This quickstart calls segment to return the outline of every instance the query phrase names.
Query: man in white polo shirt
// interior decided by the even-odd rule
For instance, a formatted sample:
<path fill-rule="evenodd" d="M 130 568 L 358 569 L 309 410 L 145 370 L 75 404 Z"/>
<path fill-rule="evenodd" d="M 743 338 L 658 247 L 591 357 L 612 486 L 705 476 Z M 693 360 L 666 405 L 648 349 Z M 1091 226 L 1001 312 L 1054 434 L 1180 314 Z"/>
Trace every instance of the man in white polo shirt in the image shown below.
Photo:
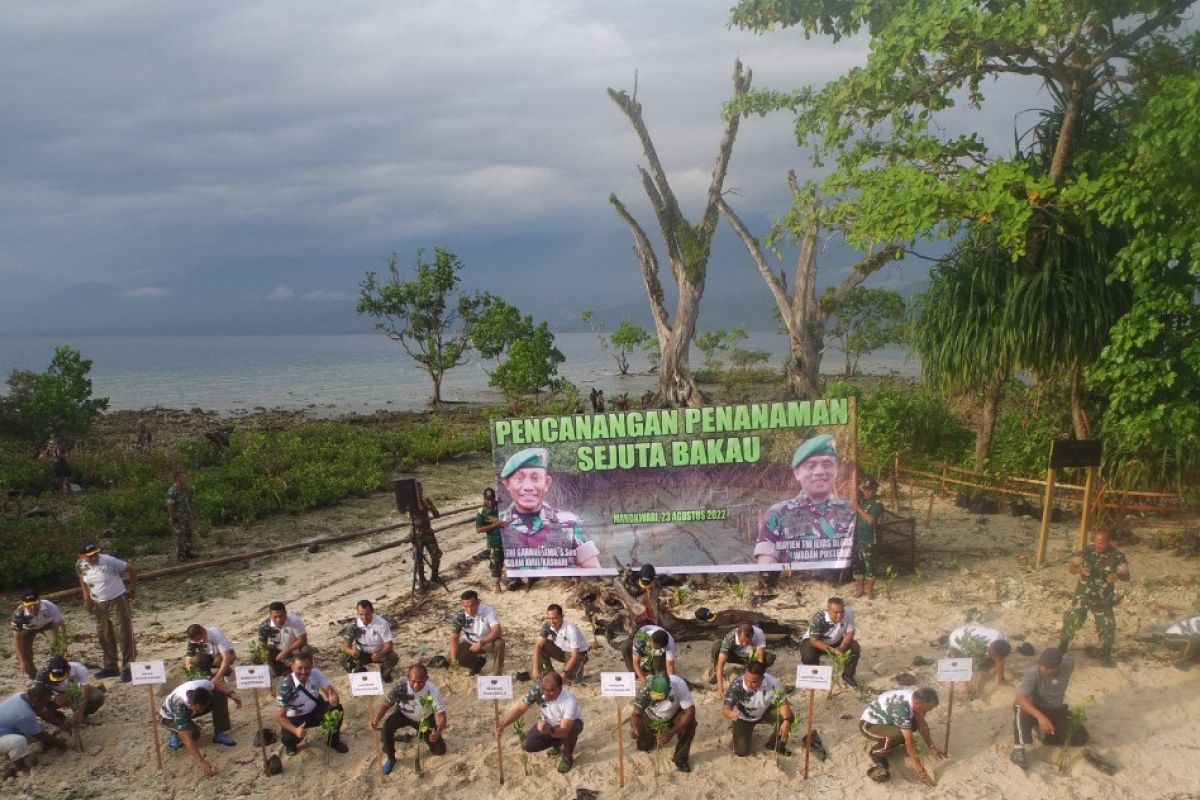
<path fill-rule="evenodd" d="M 775 729 L 765 744 L 766 749 L 785 755 L 792 755 L 786 746 L 789 739 L 794 717 L 783 686 L 775 677 L 767 673 L 765 665 L 759 661 L 749 664 L 741 675 L 732 681 L 723 699 L 722 713 L 732 724 L 732 739 L 735 756 L 746 757 L 751 753 L 754 726 L 763 723 L 772 723 Z"/>
<path fill-rule="evenodd" d="M 723 696 L 725 692 L 725 681 L 724 676 L 725 668 L 729 663 L 744 666 L 753 661 L 760 661 L 770 668 L 776 659 L 775 654 L 766 652 L 766 633 L 759 627 L 744 621 L 720 640 L 714 642 L 712 649 L 713 673 L 709 682 L 717 685 L 718 694 Z"/>
<path fill-rule="evenodd" d="M 198 742 L 200 731 L 194 720 L 211 711 L 213 722 L 213 743 L 231 747 L 237 744 L 229 735 L 230 725 L 228 700 L 232 699 L 240 709 L 241 703 L 233 691 L 205 679 L 198 679 L 185 682 L 172 691 L 164 700 L 159 709 L 159 723 L 172 732 L 168 744 L 172 750 L 187 749 L 205 776 L 215 775 L 216 769 L 199 748 Z"/>
<path fill-rule="evenodd" d="M 552 660 L 564 663 L 562 675 L 569 686 L 578 680 L 588 659 L 589 646 L 581 630 L 572 622 L 565 620 L 562 607 L 557 604 L 550 604 L 545 614 L 546 620 L 536 640 L 533 654 L 532 677 L 535 681 L 539 681 L 543 673 L 552 669 Z"/>
<path fill-rule="evenodd" d="M 56 629 L 66 626 L 63 615 L 56 605 L 48 600 L 42 600 L 38 591 L 31 587 L 22 592 L 22 598 L 11 619 L 14 647 L 16 653 L 19 670 L 32 680 L 37 673 L 34 664 L 33 643 L 36 636 L 44 633 L 52 636 Z"/>
<path fill-rule="evenodd" d="M 215 683 L 221 683 L 232 670 L 236 655 L 231 642 L 218 626 L 205 626 L 198 624 L 192 624 L 186 630 L 187 644 L 184 660 L 184 671 L 196 670 L 201 671 Z"/>
<path fill-rule="evenodd" d="M 622 648 L 626 667 L 634 672 L 639 683 L 649 675 L 662 674 L 675 674 L 676 644 L 669 632 L 657 625 L 647 624 L 638 629 L 626 642 Z"/>
<path fill-rule="evenodd" d="M 97 678 L 120 677 L 123 683 L 130 680 L 129 665 L 137 656 L 129 601 L 136 596 L 137 571 L 126 562 L 107 554 L 101 554 L 99 546 L 90 542 L 82 545 L 76 566 L 85 609 L 96 617 L 97 633 L 103 655 L 103 668 L 95 674 Z M 118 644 L 121 653 L 120 670 L 117 659 Z M 123 578 L 129 581 L 128 588 Z"/>
<path fill-rule="evenodd" d="M 632 705 L 631 726 L 631 736 L 635 740 L 637 749 L 644 752 L 666 745 L 675 737 L 676 742 L 672 760 L 679 772 L 690 773 L 690 750 L 697 728 L 695 704 L 686 681 L 678 675 L 656 675 L 640 685 Z M 666 729 L 656 737 L 651 720 L 667 723 Z"/>
<path fill-rule="evenodd" d="M 1012 653 L 1012 647 L 1002 631 L 976 624 L 969 624 L 958 627 L 950 633 L 947 639 L 947 656 L 951 658 L 972 658 L 976 671 L 982 671 L 986 659 L 990 658 L 994 662 L 998 685 L 1008 685 L 1005 670 L 1007 657 Z M 973 682 L 964 684 L 963 691 L 969 694 L 973 689 Z"/>
<path fill-rule="evenodd" d="M 393 636 L 389 623 L 381 615 L 376 615 L 371 601 L 363 598 L 356 606 L 356 620 L 344 629 L 341 646 L 341 663 L 347 672 L 365 672 L 370 664 L 379 664 L 382 680 L 386 683 L 392 682 L 392 672 L 398 661 L 398 656 L 394 651 Z"/>
<path fill-rule="evenodd" d="M 282 677 L 291 673 L 290 661 L 292 654 L 308 644 L 306 627 L 301 618 L 296 614 L 288 612 L 285 603 L 275 600 L 268 606 L 268 616 L 258 627 L 258 639 L 266 651 L 266 660 L 274 677 Z"/>
<path fill-rule="evenodd" d="M 856 639 L 855 617 L 853 611 L 845 607 L 844 601 L 839 597 L 830 597 L 825 608 L 815 614 L 801 642 L 801 663 L 807 665 L 819 664 L 822 656 L 828 653 L 841 654 L 848 653 L 852 654 L 842 671 L 841 676 L 844 683 L 852 688 L 859 688 L 855 675 L 862 649 Z"/>
<path fill-rule="evenodd" d="M 566 774 L 572 767 L 578 738 L 583 728 L 583 714 L 581 706 L 572 692 L 564 687 L 562 677 L 554 671 L 550 671 L 516 704 L 505 715 L 496 727 L 495 733 L 498 739 L 504 729 L 521 718 L 528 709 L 535 705 L 540 709 L 540 719 L 527 734 L 523 746 L 525 752 L 540 752 L 548 749 L 559 754 L 558 772 Z"/>
<path fill-rule="evenodd" d="M 486 653 L 493 656 L 491 675 L 499 675 L 503 673 L 505 646 L 502 627 L 498 615 L 492 606 L 481 603 L 477 592 L 468 589 L 460 597 L 461 608 L 454 617 L 449 647 L 449 659 L 451 663 L 467 667 L 472 675 L 480 674 L 486 662 Z"/>
<path fill-rule="evenodd" d="M 67 687 L 72 681 L 81 687 L 80 703 L 73 711 L 72 725 L 77 726 L 87 717 L 99 710 L 107 698 L 104 683 L 90 684 L 88 668 L 82 663 L 68 660 L 62 656 L 54 656 L 34 678 L 34 683 L 43 685 L 50 693 L 55 706 L 62 707 L 68 705 Z M 49 720 L 57 724 L 58 720 Z"/>
<path fill-rule="evenodd" d="M 429 680 L 427 666 L 418 662 L 409 668 L 405 679 L 396 684 L 388 693 L 370 721 L 370 727 L 374 730 L 379 730 L 379 724 L 390 707 L 395 709 L 384 724 L 380 737 L 386 758 L 382 766 L 382 774 L 390 775 L 396 764 L 395 743 L 397 730 L 402 727 L 410 727 L 418 730 L 418 738 L 424 742 L 433 756 L 446 755 L 447 749 L 443 734 L 447 724 L 445 701 L 438 687 Z M 421 730 L 423 722 L 426 729 Z"/>
<path fill-rule="evenodd" d="M 942 758 L 946 756 L 934 743 L 926 718 L 928 713 L 939 705 L 939 697 L 934 689 L 926 687 L 918 689 L 901 689 L 886 691 L 869 704 L 860 717 L 860 732 L 874 744 L 869 751 L 873 765 L 866 774 L 873 780 L 881 783 L 890 780 L 888 756 L 902 742 L 919 777 L 927 781 L 928 773 L 919 756 L 913 733 L 919 731 L 932 755 Z"/>
<path fill-rule="evenodd" d="M 324 673 L 314 668 L 312 651 L 306 647 L 293 654 L 292 661 L 292 672 L 280 683 L 276 697 L 276 703 L 279 708 L 277 716 L 281 729 L 281 740 L 286 755 L 296 755 L 298 746 L 306 739 L 309 730 L 316 729 L 321 736 L 323 722 L 328 718 L 331 722 L 332 731 L 324 732 L 324 739 L 327 746 L 339 753 L 348 753 L 348 746 L 340 739 L 340 729 L 344 718 L 339 696 Z"/>

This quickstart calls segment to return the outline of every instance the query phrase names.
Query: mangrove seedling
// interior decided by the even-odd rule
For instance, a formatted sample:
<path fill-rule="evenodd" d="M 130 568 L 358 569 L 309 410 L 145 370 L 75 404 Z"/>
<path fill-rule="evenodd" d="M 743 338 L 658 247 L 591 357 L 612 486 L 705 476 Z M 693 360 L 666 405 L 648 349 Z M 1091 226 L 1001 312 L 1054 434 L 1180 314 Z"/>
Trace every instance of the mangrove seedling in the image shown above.
<path fill-rule="evenodd" d="M 267 649 L 264 643 L 260 641 L 256 641 L 250 648 L 251 663 L 255 665 L 266 665 L 268 654 Z"/>
<path fill-rule="evenodd" d="M 525 776 L 529 776 L 528 758 L 528 754 L 524 749 L 524 745 L 526 740 L 527 732 L 523 719 L 518 719 L 514 724 L 513 729 L 519 743 L 519 746 L 522 757 L 522 761 L 523 771 Z"/>
<path fill-rule="evenodd" d="M 670 721 L 663 719 L 648 717 L 647 722 L 655 740 L 655 747 L 654 764 L 656 780 L 661 771 L 661 737 L 670 729 Z"/>
<path fill-rule="evenodd" d="M 434 718 L 435 709 L 432 695 L 426 694 L 420 697 L 418 701 L 420 708 L 420 718 L 418 722 L 418 734 L 415 741 L 414 756 L 414 763 L 416 775 L 421 776 L 420 754 L 422 745 L 427 736 Z"/>
<path fill-rule="evenodd" d="M 51 655 L 67 657 L 69 641 L 65 623 L 54 629 L 50 645 Z"/>
<path fill-rule="evenodd" d="M 1088 696 L 1085 700 L 1073 709 L 1068 717 L 1067 728 L 1064 733 L 1063 742 L 1057 760 L 1057 764 L 1060 771 L 1066 770 L 1072 740 L 1086 723 L 1088 706 L 1094 702 L 1094 696 Z"/>
<path fill-rule="evenodd" d="M 889 564 L 883 570 L 881 578 L 886 599 L 891 600 L 892 596 L 893 587 L 898 575 L 894 565 Z"/>

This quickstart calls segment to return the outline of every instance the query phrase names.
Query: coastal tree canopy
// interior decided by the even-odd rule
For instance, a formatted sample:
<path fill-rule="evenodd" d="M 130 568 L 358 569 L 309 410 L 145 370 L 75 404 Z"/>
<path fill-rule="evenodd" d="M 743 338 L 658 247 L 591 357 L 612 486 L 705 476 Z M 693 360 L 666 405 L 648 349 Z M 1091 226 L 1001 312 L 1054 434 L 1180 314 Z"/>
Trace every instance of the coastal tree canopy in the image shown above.
<path fill-rule="evenodd" d="M 8 379 L 9 392 L 0 399 L 0 432 L 36 446 L 44 442 L 52 435 L 68 441 L 86 435 L 109 404 L 108 398 L 92 398 L 92 381 L 88 376 L 93 362 L 65 344 L 57 348 L 48 369 L 41 373 L 25 370 L 12 370 Z"/>

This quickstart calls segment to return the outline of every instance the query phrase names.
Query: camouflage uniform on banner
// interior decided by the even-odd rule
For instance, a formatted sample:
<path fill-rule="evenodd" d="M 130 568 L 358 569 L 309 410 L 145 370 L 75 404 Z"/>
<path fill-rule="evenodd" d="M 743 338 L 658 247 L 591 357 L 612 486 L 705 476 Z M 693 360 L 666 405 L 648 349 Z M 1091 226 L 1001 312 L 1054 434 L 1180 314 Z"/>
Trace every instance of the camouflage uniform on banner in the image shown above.
<path fill-rule="evenodd" d="M 1129 572 L 1126 556 L 1119 550 L 1111 545 L 1103 552 L 1098 552 L 1094 545 L 1090 545 L 1073 558 L 1072 565 L 1086 570 L 1088 574 L 1080 576 L 1070 607 L 1064 616 L 1062 631 L 1060 635 L 1060 649 L 1065 651 L 1072 640 L 1085 623 L 1089 610 L 1093 614 L 1098 635 L 1101 641 L 1104 657 L 1110 656 L 1115 643 L 1116 626 L 1114 609 L 1119 600 L 1116 596 L 1114 583 L 1108 577 L 1115 574 L 1122 579 L 1128 579 Z"/>

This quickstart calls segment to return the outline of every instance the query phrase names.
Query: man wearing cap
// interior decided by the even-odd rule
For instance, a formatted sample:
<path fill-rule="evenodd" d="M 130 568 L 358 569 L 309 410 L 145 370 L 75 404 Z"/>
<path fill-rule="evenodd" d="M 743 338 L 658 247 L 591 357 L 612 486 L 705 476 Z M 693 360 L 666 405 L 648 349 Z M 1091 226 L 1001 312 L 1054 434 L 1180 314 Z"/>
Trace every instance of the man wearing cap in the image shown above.
<path fill-rule="evenodd" d="M 589 647 L 586 638 L 577 625 L 565 619 L 562 607 L 557 603 L 549 605 L 545 614 L 546 621 L 543 625 L 535 642 L 531 675 L 536 682 L 543 673 L 552 669 L 552 661 L 562 662 L 564 666 L 562 672 L 565 682 L 569 685 L 575 683 L 581 675 L 588 658 Z"/>
<path fill-rule="evenodd" d="M 384 724 L 380 737 L 386 758 L 382 766 L 383 775 L 390 775 L 396 765 L 395 744 L 397 730 L 402 727 L 417 728 L 420 740 L 425 742 L 431 755 L 441 756 L 446 754 L 447 749 L 443 734 L 447 724 L 446 705 L 443 697 L 436 685 L 429 681 L 427 668 L 424 664 L 418 663 L 409 667 L 406 678 L 392 687 L 370 721 L 371 730 L 379 730 L 379 724 L 390 707 L 395 709 Z M 424 721 L 425 731 L 420 730 Z"/>
<path fill-rule="evenodd" d="M 64 739 L 46 732 L 36 710 L 49 702 L 50 692 L 43 686 L 35 684 L 23 693 L 12 694 L 0 704 L 0 754 L 7 756 L 11 764 L 0 778 L 4 781 L 20 772 L 28 773 L 31 767 L 25 760 L 30 752 L 30 740 L 37 740 L 45 746 L 65 750 L 69 747 Z"/>
<path fill-rule="evenodd" d="M 460 597 L 461 608 L 454 617 L 449 647 L 449 662 L 469 668 L 471 676 L 479 674 L 486 662 L 488 653 L 493 656 L 491 675 L 503 674 L 505 647 L 502 625 L 493 606 L 481 603 L 477 592 L 468 589 Z"/>
<path fill-rule="evenodd" d="M 644 681 L 649 675 L 662 674 L 676 674 L 676 643 L 668 631 L 656 625 L 649 624 L 641 627 L 625 642 L 622 649 L 624 661 L 627 668 L 635 673 L 638 681 Z"/>
<path fill-rule="evenodd" d="M 676 741 L 673 756 L 673 762 L 679 772 L 690 773 L 690 750 L 697 728 L 695 704 L 686 681 L 678 675 L 656 675 L 641 683 L 632 704 L 631 734 L 639 751 L 648 751 L 668 744 L 673 737 Z M 661 733 L 655 734 L 655 725 L 666 727 Z"/>
<path fill-rule="evenodd" d="M 440 512 L 430 499 L 424 494 L 423 484 L 416 482 L 416 502 L 409 511 L 412 524 L 412 539 L 414 547 L 414 561 L 419 591 L 424 593 L 429 583 L 435 583 L 440 579 L 438 574 L 442 553 L 435 534 L 432 528 L 431 519 L 440 516 Z M 426 558 L 430 568 L 430 575 L 427 582 L 424 571 Z"/>
<path fill-rule="evenodd" d="M 818 665 L 823 655 L 831 653 L 839 655 L 849 652 L 851 656 L 844 666 L 841 676 L 843 682 L 852 688 L 859 688 L 855 675 L 861 655 L 861 648 L 856 639 L 855 617 L 853 611 L 846 608 L 841 597 L 829 597 L 826 608 L 814 615 L 801 641 L 801 663 L 807 665 Z"/>
<path fill-rule="evenodd" d="M 1070 711 L 1065 701 L 1066 694 L 1074 667 L 1074 660 L 1058 648 L 1048 648 L 1042 652 L 1037 663 L 1027 668 L 1017 689 L 1014 706 L 1014 748 L 1009 759 L 1023 769 L 1027 766 L 1025 749 L 1033 740 L 1033 728 L 1037 727 L 1044 744 L 1061 745 L 1068 730 Z M 1073 732 L 1070 744 L 1076 746 L 1086 744 L 1090 737 L 1085 727 L 1081 726 Z"/>
<path fill-rule="evenodd" d="M 940 704 L 936 690 L 927 687 L 917 689 L 899 689 L 886 691 L 870 703 L 860 718 L 860 732 L 874 744 L 869 751 L 873 765 L 868 771 L 868 776 L 880 783 L 890 780 L 888 756 L 902 741 L 919 777 L 928 781 L 929 775 L 919 755 L 913 731 L 919 731 L 931 754 L 944 759 L 946 754 L 935 745 L 926 718 L 928 713 Z"/>
<path fill-rule="evenodd" d="M 393 635 L 388 621 L 375 613 L 372 602 L 364 598 L 356 605 L 356 620 L 344 629 L 341 647 L 341 662 L 347 672 L 365 672 L 370 664 L 379 664 L 382 681 L 389 684 L 392 679 L 392 671 L 400 659 L 394 651 Z"/>
<path fill-rule="evenodd" d="M 37 590 L 29 587 L 22 594 L 21 601 L 14 612 L 11 619 L 14 646 L 19 670 L 31 679 L 37 674 L 34 665 L 33 643 L 36 636 L 43 633 L 53 635 L 56 629 L 65 627 L 65 620 L 57 605 L 48 600 L 42 600 Z"/>
<path fill-rule="evenodd" d="M 753 662 L 747 666 L 744 672 L 732 681 L 724 696 L 722 711 L 724 717 L 732 722 L 733 744 L 735 756 L 748 757 L 752 748 L 754 727 L 759 724 L 772 723 L 775 730 L 765 744 L 766 749 L 785 755 L 792 755 L 786 746 L 789 738 L 794 717 L 783 686 L 775 677 L 766 672 L 766 666 L 760 662 Z"/>
<path fill-rule="evenodd" d="M 89 672 L 86 666 L 80 662 L 68 661 L 64 656 L 55 656 L 35 675 L 34 683 L 43 686 L 49 691 L 54 705 L 61 707 L 67 706 L 71 703 L 67 690 L 72 681 L 81 688 L 78 705 L 73 708 L 72 726 L 76 726 L 83 722 L 85 718 L 94 714 L 104 704 L 107 692 L 103 683 L 92 685 L 89 680 Z M 50 719 L 53 723 L 58 724 L 57 719 Z"/>
<path fill-rule="evenodd" d="M 557 672 L 550 671 L 519 701 L 504 716 L 496 726 L 495 733 L 498 740 L 504 729 L 521 718 L 528 709 L 536 705 L 540 710 L 540 719 L 527 734 L 522 748 L 526 752 L 540 752 L 548 749 L 561 756 L 556 769 L 564 774 L 571 770 L 578 738 L 583 728 L 583 714 L 581 706 L 572 692 L 563 686 L 562 678 Z"/>
<path fill-rule="evenodd" d="M 184 671 L 197 670 L 208 676 L 213 683 L 220 684 L 232 670 L 236 655 L 231 642 L 218 626 L 205 627 L 199 624 L 192 624 L 186 629 L 187 645 L 184 660 Z"/>
<path fill-rule="evenodd" d="M 853 595 L 856 599 L 865 596 L 870 600 L 874 600 L 876 526 L 884 510 L 883 505 L 877 498 L 878 483 L 873 479 L 868 478 L 860 484 L 858 500 L 855 505 L 856 518 L 854 530 L 855 565 L 856 586 Z"/>
<path fill-rule="evenodd" d="M 800 485 L 800 492 L 795 497 L 770 506 L 760 524 L 754 554 L 759 565 L 782 564 L 786 567 L 805 561 L 841 560 L 838 549 L 825 550 L 815 547 L 819 541 L 850 540 L 857 516 L 852 502 L 835 495 L 840 464 L 832 435 L 822 434 L 805 441 L 795 452 L 792 461 L 793 474 Z"/>
<path fill-rule="evenodd" d="M 129 665 L 137 656 L 129 602 L 136 595 L 137 571 L 128 563 L 107 554 L 101 554 L 100 549 L 95 543 L 85 543 L 80 550 L 80 557 L 76 565 L 85 610 L 94 615 L 97 627 L 97 634 L 103 655 L 103 668 L 95 674 L 98 678 L 121 677 L 123 682 L 130 680 Z M 117 658 L 118 644 L 121 657 L 119 670 Z"/>
<path fill-rule="evenodd" d="M 587 540 L 580 519 L 572 513 L 552 507 L 544 502 L 554 478 L 547 472 L 549 452 L 542 448 L 527 448 L 516 453 L 507 460 L 500 473 L 501 483 L 513 501 L 501 515 L 502 537 L 506 564 L 510 569 L 569 568 L 600 569 L 599 551 L 594 542 Z"/>
<path fill-rule="evenodd" d="M 743 622 L 718 641 L 714 642 L 712 649 L 713 667 L 714 673 L 709 683 L 716 683 L 718 694 L 725 695 L 725 681 L 724 672 L 727 664 L 746 665 L 754 661 L 762 662 L 768 669 L 776 660 L 775 653 L 767 653 L 765 632 L 760 628 L 750 623 Z"/>
<path fill-rule="evenodd" d="M 174 481 L 167 491 L 166 507 L 171 528 L 176 540 L 177 560 L 181 562 L 194 559 L 195 555 L 192 548 L 193 525 L 196 515 L 190 490 L 187 485 L 186 474 L 182 471 L 176 471 L 174 475 Z"/>
<path fill-rule="evenodd" d="M 477 513 L 475 524 L 477 533 L 485 534 L 489 557 L 490 573 L 495 583 L 495 590 L 498 594 L 503 591 L 501 579 L 504 557 L 503 539 L 501 531 L 505 524 L 500 519 L 495 491 L 492 487 L 484 489 L 483 498 L 483 504 Z"/>
<path fill-rule="evenodd" d="M 273 601 L 268 608 L 268 617 L 258 627 L 258 639 L 266 651 L 266 660 L 274 677 L 282 677 L 291 673 L 290 661 L 292 654 L 308 644 L 306 626 L 298 615 L 288 612 L 284 603 L 279 601 Z"/>
<path fill-rule="evenodd" d="M 1101 528 L 1094 532 L 1092 545 L 1077 553 L 1068 566 L 1068 571 L 1079 578 L 1070 607 L 1064 616 L 1059 648 L 1065 652 L 1073 639 L 1085 622 L 1089 611 L 1093 614 L 1101 645 L 1100 662 L 1102 666 L 1113 666 L 1112 652 L 1115 642 L 1116 623 L 1114 609 L 1119 600 L 1115 596 L 1116 581 L 1130 581 L 1130 573 L 1125 555 L 1111 544 L 1111 531 Z"/>
<path fill-rule="evenodd" d="M 160 724 L 172 732 L 168 744 L 172 750 L 186 749 L 205 776 L 212 776 L 217 770 L 199 748 L 198 742 L 200 731 L 194 720 L 211 711 L 213 722 L 213 743 L 229 747 L 235 746 L 236 742 L 227 734 L 231 727 L 227 702 L 231 698 L 240 709 L 241 703 L 233 691 L 205 679 L 185 681 L 164 698 L 158 713 Z"/>

